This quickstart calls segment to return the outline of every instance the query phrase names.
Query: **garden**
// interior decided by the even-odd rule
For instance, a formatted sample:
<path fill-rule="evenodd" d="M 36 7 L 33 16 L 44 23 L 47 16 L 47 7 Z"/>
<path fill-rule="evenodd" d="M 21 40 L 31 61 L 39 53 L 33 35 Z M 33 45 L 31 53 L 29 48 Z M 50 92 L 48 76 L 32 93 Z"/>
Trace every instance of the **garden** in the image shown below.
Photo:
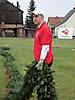
<path fill-rule="evenodd" d="M 54 60 L 53 63 L 52 68 L 55 72 L 54 73 L 54 80 L 57 94 L 58 100 L 74 100 L 75 98 L 75 55 L 74 57 L 75 53 L 75 39 L 59 39 L 53 38 L 53 53 L 55 57 L 54 56 Z M 14 59 L 14 63 L 16 66 L 19 72 L 20 73 L 24 76 L 26 72 L 26 65 L 31 63 L 32 62 L 34 58 L 33 57 L 33 38 L 20 38 L 0 37 L 0 47 L 3 46 L 9 47 L 11 49 L 6 51 L 13 55 Z M 7 84 L 6 79 L 6 71 L 4 65 L 5 59 L 4 57 L 0 55 L 0 91 L 1 89 L 0 96 L 0 100 L 4 100 L 4 98 L 6 94 L 6 88 Z M 30 99 L 32 100 L 36 100 L 36 96 L 38 96 L 34 93 L 32 94 L 35 96 Z"/>

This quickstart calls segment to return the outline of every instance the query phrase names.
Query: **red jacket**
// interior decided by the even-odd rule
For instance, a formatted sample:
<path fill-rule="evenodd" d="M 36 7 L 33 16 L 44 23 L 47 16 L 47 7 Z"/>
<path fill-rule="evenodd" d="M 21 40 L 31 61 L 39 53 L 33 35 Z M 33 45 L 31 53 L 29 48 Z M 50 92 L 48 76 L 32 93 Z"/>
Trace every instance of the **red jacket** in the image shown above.
<path fill-rule="evenodd" d="M 40 60 L 40 56 L 42 47 L 44 45 L 49 45 L 49 52 L 48 52 L 46 57 L 45 60 L 48 65 L 52 60 L 54 57 L 52 53 L 52 32 L 50 28 L 46 23 L 47 22 L 43 22 L 41 26 L 38 28 L 36 30 L 34 37 L 34 59 L 36 60 Z"/>

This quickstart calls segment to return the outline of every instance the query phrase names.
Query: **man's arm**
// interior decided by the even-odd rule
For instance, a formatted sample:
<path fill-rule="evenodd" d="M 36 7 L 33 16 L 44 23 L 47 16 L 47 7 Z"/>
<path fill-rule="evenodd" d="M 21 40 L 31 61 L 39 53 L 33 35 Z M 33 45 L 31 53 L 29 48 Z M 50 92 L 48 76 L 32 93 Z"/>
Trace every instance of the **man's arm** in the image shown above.
<path fill-rule="evenodd" d="M 49 52 L 49 45 L 43 45 L 42 48 L 40 57 L 40 61 L 38 61 L 43 63 L 46 57 L 48 52 Z"/>

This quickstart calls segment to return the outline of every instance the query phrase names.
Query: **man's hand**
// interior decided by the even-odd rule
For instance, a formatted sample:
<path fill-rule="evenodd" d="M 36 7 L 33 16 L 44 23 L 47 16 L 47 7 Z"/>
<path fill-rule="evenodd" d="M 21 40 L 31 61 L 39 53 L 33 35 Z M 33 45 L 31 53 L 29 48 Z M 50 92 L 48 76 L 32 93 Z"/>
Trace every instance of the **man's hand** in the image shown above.
<path fill-rule="evenodd" d="M 43 68 L 43 62 L 40 62 L 40 60 L 36 66 L 34 66 L 38 69 L 36 70 L 42 70 Z"/>

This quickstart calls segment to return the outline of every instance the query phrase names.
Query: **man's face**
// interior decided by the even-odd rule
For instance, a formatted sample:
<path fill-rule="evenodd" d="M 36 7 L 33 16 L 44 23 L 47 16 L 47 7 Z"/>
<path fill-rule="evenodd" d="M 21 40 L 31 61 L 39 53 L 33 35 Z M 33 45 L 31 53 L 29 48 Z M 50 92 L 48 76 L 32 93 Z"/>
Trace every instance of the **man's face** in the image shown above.
<path fill-rule="evenodd" d="M 43 15 L 39 15 L 33 14 L 33 20 L 34 24 L 39 25 L 40 25 L 43 20 L 44 20 L 44 16 Z"/>

